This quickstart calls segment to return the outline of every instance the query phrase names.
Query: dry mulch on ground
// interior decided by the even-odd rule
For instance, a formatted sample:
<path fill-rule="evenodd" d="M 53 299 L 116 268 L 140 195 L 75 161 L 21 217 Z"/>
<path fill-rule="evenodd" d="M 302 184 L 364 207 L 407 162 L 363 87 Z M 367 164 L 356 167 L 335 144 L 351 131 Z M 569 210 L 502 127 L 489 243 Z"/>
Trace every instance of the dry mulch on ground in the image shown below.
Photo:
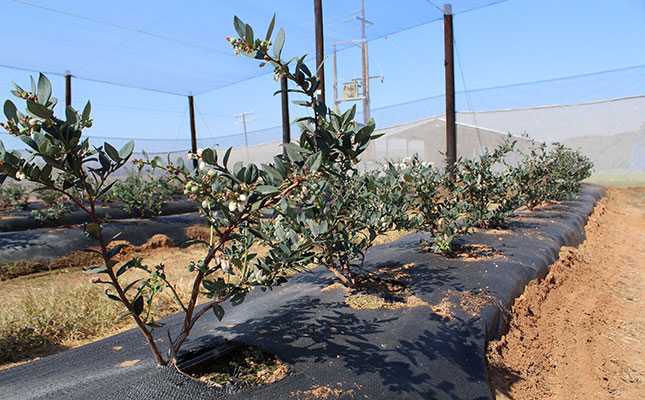
<path fill-rule="evenodd" d="M 645 361 L 643 357 L 645 337 L 645 277 L 642 270 L 645 265 L 645 187 L 622 189 L 608 189 L 606 198 L 599 202 L 586 228 L 587 240 L 577 248 L 565 247 L 547 276 L 540 283 L 532 282 L 513 307 L 511 327 L 507 335 L 489 346 L 490 377 L 498 399 L 632 399 L 643 398 L 645 394 Z"/>

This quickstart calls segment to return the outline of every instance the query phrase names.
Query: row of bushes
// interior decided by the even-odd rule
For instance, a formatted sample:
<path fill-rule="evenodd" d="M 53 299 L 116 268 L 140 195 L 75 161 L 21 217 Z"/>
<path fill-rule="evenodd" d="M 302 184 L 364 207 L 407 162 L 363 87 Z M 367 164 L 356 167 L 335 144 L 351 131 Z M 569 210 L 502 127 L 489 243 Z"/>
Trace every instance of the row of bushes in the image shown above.
<path fill-rule="evenodd" d="M 120 203 L 124 210 L 132 215 L 146 218 L 160 214 L 163 208 L 176 195 L 181 193 L 181 187 L 174 185 L 164 177 L 145 176 L 140 172 L 131 172 L 125 179 L 117 181 L 99 200 L 105 203 Z M 57 221 L 65 223 L 65 216 L 77 209 L 75 205 L 59 193 L 45 187 L 39 187 L 32 189 L 16 184 L 8 184 L 0 188 L 0 210 L 8 211 L 13 210 L 25 210 L 29 208 L 28 197 L 33 193 L 37 199 L 43 203 L 44 207 L 31 211 L 34 218 L 39 221 L 46 222 Z"/>
<path fill-rule="evenodd" d="M 532 209 L 546 202 L 573 198 L 583 180 L 590 176 L 593 165 L 589 158 L 558 143 L 550 145 L 533 143 L 528 152 L 519 152 L 520 161 L 514 164 L 507 163 L 507 156 L 514 151 L 516 142 L 509 139 L 490 152 L 486 150 L 479 158 L 459 160 L 444 171 L 424 164 L 415 156 L 407 166 L 386 169 L 386 174 L 402 177 L 405 189 L 412 194 L 409 207 L 412 211 L 406 228 L 434 233 L 434 240 L 431 247 L 434 252 L 449 255 L 453 253 L 452 243 L 456 236 L 468 233 L 470 228 L 475 226 L 488 228 L 500 226 L 514 211 L 523 206 Z"/>
<path fill-rule="evenodd" d="M 139 258 L 122 263 L 114 260 L 122 246 L 108 246 L 114 238 L 104 237 L 102 222 L 95 213 L 96 203 L 117 185 L 109 183 L 109 176 L 128 162 L 135 146 L 132 141 L 119 150 L 107 143 L 97 148 L 81 137 L 83 129 L 92 125 L 89 102 L 81 113 L 68 106 L 65 121 L 52 116 L 56 100 L 51 97 L 51 84 L 43 74 L 28 92 L 17 86 L 14 94 L 26 101 L 27 114 L 21 114 L 10 100 L 5 103 L 6 129 L 24 141 L 34 155 L 26 160 L 17 152 L 8 152 L 0 145 L 0 181 L 7 177 L 30 180 L 66 196 L 94 220 L 84 226 L 85 233 L 98 241 L 104 265 L 88 269 L 95 283 L 104 285 L 107 296 L 125 306 L 142 332 L 159 364 L 172 362 L 198 319 L 206 312 L 213 312 L 220 321 L 225 313 L 221 303 L 229 300 L 237 306 L 254 287 L 266 290 L 286 282 L 290 272 L 306 270 L 311 263 L 325 265 L 344 284 L 352 288 L 361 287 L 365 253 L 379 235 L 392 229 L 414 229 L 433 232 L 435 252 L 450 253 L 455 235 L 467 232 L 470 226 L 499 224 L 520 205 L 532 207 L 550 199 L 571 196 L 592 167 L 587 158 L 562 146 L 535 145 L 519 165 L 498 169 L 514 146 L 511 141 L 475 160 L 462 160 L 445 172 L 414 159 L 409 165 L 362 173 L 356 169 L 360 156 L 377 137 L 373 119 L 362 127 L 354 121 L 355 107 L 344 112 L 329 108 L 316 97 L 320 82 L 300 57 L 285 61 L 280 57 L 285 40 L 282 28 L 272 40 L 274 20 L 270 23 L 265 39 L 255 38 L 252 28 L 235 17 L 234 26 L 240 38 L 228 38 L 235 51 L 272 66 L 277 77 L 285 77 L 306 100 L 296 102 L 308 109 L 308 116 L 296 120 L 301 131 L 300 142 L 285 144 L 285 154 L 276 155 L 270 163 L 260 165 L 237 163 L 229 165 L 230 148 L 221 159 L 213 148 L 190 154 L 203 168 L 189 169 L 183 160 L 165 163 L 160 157 L 136 161 L 140 167 L 165 170 L 166 179 L 181 184 L 185 194 L 196 202 L 210 229 L 210 239 L 187 242 L 207 245 L 203 259 L 186 265 L 195 276 L 187 298 L 167 277 L 163 263 L 149 268 Z M 150 309 L 161 291 L 170 291 L 185 314 L 181 332 L 170 339 L 168 359 L 160 353 L 150 331 L 160 326 Z M 131 270 L 145 271 L 145 280 L 128 274 Z M 100 167 L 86 167 L 89 161 L 98 161 Z M 201 295 L 206 300 L 202 307 L 196 308 Z"/>

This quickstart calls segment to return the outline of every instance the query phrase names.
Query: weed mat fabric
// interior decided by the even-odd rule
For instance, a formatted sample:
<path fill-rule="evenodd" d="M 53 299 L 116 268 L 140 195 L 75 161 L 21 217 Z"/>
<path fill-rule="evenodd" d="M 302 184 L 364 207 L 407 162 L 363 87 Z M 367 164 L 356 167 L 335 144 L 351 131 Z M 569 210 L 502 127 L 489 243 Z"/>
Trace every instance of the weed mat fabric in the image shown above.
<path fill-rule="evenodd" d="M 41 222 L 35 219 L 30 211 L 19 211 L 11 214 L 3 218 L 0 218 L 0 232 L 11 232 L 32 230 L 46 227 L 49 228 L 62 226 L 61 221 Z M 190 200 L 176 200 L 168 203 L 161 211 L 162 216 L 197 212 L 198 208 L 194 201 Z M 117 203 L 110 205 L 102 205 L 97 208 L 97 215 L 101 218 L 108 216 L 113 220 L 120 220 L 134 218 L 136 216 L 125 211 L 122 204 Z M 88 214 L 78 208 L 77 210 L 65 216 L 65 220 L 68 225 L 75 225 L 92 222 Z M 44 207 L 41 203 L 36 209 L 41 209 Z"/>
<path fill-rule="evenodd" d="M 227 314 L 220 324 L 210 312 L 197 324 L 185 349 L 190 350 L 228 339 L 253 345 L 276 355 L 290 366 L 291 374 L 278 383 L 254 388 L 212 388 L 181 375 L 171 368 L 158 368 L 140 332 L 133 330 L 87 345 L 0 372 L 0 389 L 6 399 L 56 399 L 60 398 L 97 399 L 179 399 L 227 398 L 242 399 L 384 398 L 491 399 L 484 358 L 486 343 L 499 334 L 503 321 L 503 308 L 508 308 L 530 280 L 544 276 L 563 245 L 572 246 L 583 242 L 585 222 L 604 189 L 593 185 L 584 185 L 578 199 L 551 205 L 530 213 L 522 211 L 512 218 L 507 229 L 479 232 L 459 240 L 458 244 L 480 244 L 496 250 L 494 258 L 443 258 L 427 252 L 418 242 L 430 236 L 419 233 L 409 235 L 395 242 L 374 247 L 368 254 L 366 266 L 370 271 L 404 268 L 405 273 L 399 276 L 421 300 L 430 305 L 399 309 L 354 310 L 345 303 L 346 292 L 341 289 L 321 290 L 333 283 L 332 275 L 319 267 L 313 273 L 294 276 L 287 285 L 266 293 L 253 292 L 240 307 L 225 306 Z M 172 331 L 177 332 L 181 321 L 179 314 L 165 320 Z M 154 332 L 162 347 L 168 346 L 165 328 Z M 433 306 L 447 303 L 451 305 L 450 314 L 437 313 Z M 477 296 L 484 300 L 474 306 L 469 300 Z"/>
<path fill-rule="evenodd" d="M 37 259 L 50 260 L 71 254 L 76 251 L 82 250 L 97 245 L 96 241 L 85 236 L 81 226 L 70 228 L 44 228 L 14 232 L 0 232 L 0 261 L 17 261 L 27 259 Z M 157 217 L 148 219 L 128 219 L 104 223 L 104 235 L 109 238 L 121 233 L 117 240 L 126 240 L 136 246 L 144 244 L 150 238 L 156 234 L 163 234 L 169 237 L 174 243 L 183 243 L 188 239 L 184 233 L 184 228 L 204 222 L 198 213 L 190 213 Z"/>

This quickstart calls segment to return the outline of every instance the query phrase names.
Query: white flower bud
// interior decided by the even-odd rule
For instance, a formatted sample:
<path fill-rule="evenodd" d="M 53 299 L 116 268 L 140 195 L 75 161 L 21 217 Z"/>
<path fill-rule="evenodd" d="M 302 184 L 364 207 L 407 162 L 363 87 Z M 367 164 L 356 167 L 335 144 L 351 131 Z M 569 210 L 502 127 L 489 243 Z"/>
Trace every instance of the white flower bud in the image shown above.
<path fill-rule="evenodd" d="M 232 212 L 236 210 L 238 206 L 236 202 L 231 201 L 228 206 L 230 212 Z"/>
<path fill-rule="evenodd" d="M 247 196 L 244 194 L 242 194 L 239 196 L 239 200 L 242 202 L 246 202 L 247 200 Z"/>
<path fill-rule="evenodd" d="M 20 171 L 16 173 L 16 180 L 20 181 L 26 178 L 26 174 L 22 171 Z"/>
<path fill-rule="evenodd" d="M 210 204 L 208 200 L 204 200 L 201 204 L 202 208 L 204 208 L 205 209 L 210 207 Z"/>

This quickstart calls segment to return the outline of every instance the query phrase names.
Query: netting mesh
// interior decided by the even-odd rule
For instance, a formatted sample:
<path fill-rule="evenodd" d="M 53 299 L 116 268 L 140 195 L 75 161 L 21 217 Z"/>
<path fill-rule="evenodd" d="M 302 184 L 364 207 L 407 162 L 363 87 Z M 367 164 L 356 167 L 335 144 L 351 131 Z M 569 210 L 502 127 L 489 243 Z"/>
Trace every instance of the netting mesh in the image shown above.
<path fill-rule="evenodd" d="M 61 104 L 66 70 L 74 75 L 72 105 L 81 109 L 88 98 L 93 102 L 94 127 L 86 131 L 96 147 L 107 141 L 118 147 L 135 138 L 137 151 L 184 157 L 191 145 L 187 94 L 195 97 L 198 147 L 234 148 L 231 161 L 266 162 L 281 151 L 280 98 L 270 94 L 279 88 L 271 73 L 245 57 L 235 57 L 224 37 L 234 34 L 231 16 L 238 15 L 262 30 L 277 10 L 277 27 L 284 27 L 288 37 L 284 53 L 291 55 L 314 53 L 313 1 L 280 1 L 266 3 L 249 0 L 225 3 L 202 0 L 161 0 L 152 8 L 147 3 L 115 1 L 109 3 L 68 0 L 54 4 L 39 0 L 6 2 L 6 12 L 11 15 L 0 28 L 3 38 L 0 74 L 26 86 L 33 71 L 49 72 Z M 517 60 L 510 49 L 495 45 L 506 31 L 491 29 L 493 10 L 501 6 L 517 9 L 530 6 L 523 1 L 461 0 L 452 2 L 458 46 L 456 73 L 458 156 L 471 157 L 495 146 L 510 132 L 524 147 L 526 134 L 538 141 L 560 141 L 589 155 L 596 165 L 596 177 L 645 175 L 645 95 L 645 66 L 636 51 L 629 64 L 603 63 L 604 71 L 583 70 L 548 74 L 532 64 L 544 57 L 537 46 L 530 60 Z M 417 153 L 432 163 L 442 164 L 445 145 L 445 108 L 443 92 L 443 44 L 442 3 L 425 0 L 408 0 L 404 3 L 381 0 L 366 0 L 370 52 L 371 76 L 386 76 L 384 85 L 374 79 L 371 115 L 386 136 L 374 142 L 362 159 L 366 169 L 388 160 L 401 161 Z M 360 23 L 356 18 L 360 0 L 345 2 L 324 2 L 327 104 L 333 104 L 332 43 L 360 38 Z M 541 24 L 563 36 L 590 37 L 578 47 L 558 50 L 562 59 L 593 53 L 610 56 L 616 45 L 597 38 L 612 29 L 627 29 L 628 23 L 618 25 L 598 20 L 584 32 L 569 32 L 569 17 L 549 14 L 549 20 L 505 21 L 514 27 L 524 24 Z M 355 44 L 337 44 L 340 67 L 338 77 L 339 85 L 353 78 L 360 69 L 360 51 Z M 635 2 L 616 5 L 615 13 L 639 15 L 644 5 Z M 526 46 L 536 43 L 536 33 L 519 30 L 517 43 Z M 2 132 L 0 138 L 8 149 L 25 148 L 21 141 Z M 253 110 L 245 132 L 233 115 Z M 631 46 L 638 50 L 641 25 L 631 27 Z M 491 70 L 474 81 L 468 67 Z M 290 105 L 290 119 L 304 115 L 301 107 Z M 408 52 L 406 42 L 419 42 L 420 52 Z M 502 58 L 509 68 L 495 73 Z M 291 126 L 292 138 L 298 138 L 297 127 Z M 28 30 L 24 30 L 24 21 L 35 21 Z M 356 119 L 362 121 L 360 102 Z M 289 100 L 303 100 L 295 94 Z M 479 18 L 486 22 L 474 25 Z"/>

